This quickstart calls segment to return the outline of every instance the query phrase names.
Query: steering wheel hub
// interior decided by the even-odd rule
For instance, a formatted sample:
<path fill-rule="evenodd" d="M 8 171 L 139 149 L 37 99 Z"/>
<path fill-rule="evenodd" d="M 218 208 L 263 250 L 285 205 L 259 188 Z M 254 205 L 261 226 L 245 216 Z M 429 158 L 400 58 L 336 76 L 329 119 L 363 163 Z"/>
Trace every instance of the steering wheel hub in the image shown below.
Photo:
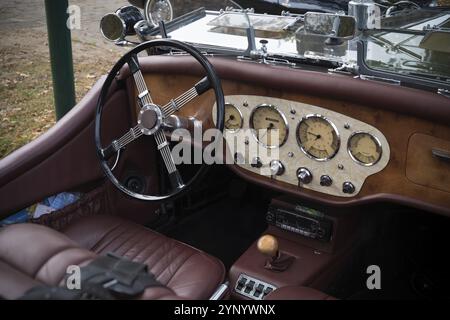
<path fill-rule="evenodd" d="M 138 117 L 138 124 L 141 128 L 141 132 L 145 135 L 153 135 L 160 128 L 163 121 L 163 115 L 161 109 L 157 105 L 153 104 L 146 104 L 140 111 Z"/>

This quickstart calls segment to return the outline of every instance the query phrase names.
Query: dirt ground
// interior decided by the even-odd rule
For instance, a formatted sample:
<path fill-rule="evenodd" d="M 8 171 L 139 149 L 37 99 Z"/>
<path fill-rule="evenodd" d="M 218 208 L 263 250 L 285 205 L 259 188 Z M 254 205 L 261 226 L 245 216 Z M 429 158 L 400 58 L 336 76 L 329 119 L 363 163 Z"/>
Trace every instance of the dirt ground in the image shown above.
<path fill-rule="evenodd" d="M 55 116 L 53 102 L 52 80 L 49 57 L 44 1 L 40 0 L 14 1 L 10 0 L 3 0 L 0 10 L 0 126 L 0 159 L 16 149 L 32 140 L 50 128 L 55 122 Z M 72 32 L 75 81 L 77 101 L 86 93 L 95 81 L 111 67 L 121 54 L 121 49 L 102 39 L 98 30 L 99 21 L 102 15 L 112 11 L 124 4 L 123 0 L 94 1 L 89 0 L 74 0 L 69 3 L 79 5 L 81 9 L 81 30 L 76 30 Z"/>
<path fill-rule="evenodd" d="M 0 12 L 0 159 L 40 135 L 56 123 L 53 102 L 52 80 L 49 57 L 44 1 L 38 0 L 17 1 L 13 0 L 2 0 Z M 99 24 L 101 16 L 129 3 L 125 0 L 69 0 L 69 5 L 78 5 L 81 10 L 81 30 L 72 30 L 72 45 L 74 65 L 76 94 L 77 102 L 81 99 L 101 75 L 106 73 L 127 49 L 117 47 L 113 44 L 103 39 L 99 31 Z M 226 5 L 226 1 L 172 0 L 175 16 L 201 6 L 205 6 L 209 9 L 217 9 Z"/>

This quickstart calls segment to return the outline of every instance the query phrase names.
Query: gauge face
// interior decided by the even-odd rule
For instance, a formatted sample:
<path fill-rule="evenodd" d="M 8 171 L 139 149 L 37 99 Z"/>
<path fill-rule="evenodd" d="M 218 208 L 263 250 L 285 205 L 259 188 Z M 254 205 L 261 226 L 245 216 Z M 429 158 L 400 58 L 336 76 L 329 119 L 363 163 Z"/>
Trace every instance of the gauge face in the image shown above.
<path fill-rule="evenodd" d="M 273 148 L 282 146 L 285 142 L 288 136 L 288 127 L 286 119 L 280 111 L 273 105 L 259 105 L 252 112 L 250 120 L 250 126 L 255 137 L 262 145 L 268 148 Z"/>
<path fill-rule="evenodd" d="M 235 132 L 241 128 L 242 128 L 243 122 L 243 118 L 241 112 L 232 104 L 225 104 L 225 121 L 224 125 L 225 129 L 231 131 L 231 132 Z"/>
<path fill-rule="evenodd" d="M 318 115 L 312 115 L 306 117 L 299 123 L 297 131 L 297 139 L 302 151 L 312 158 L 319 161 L 325 161 L 333 158 L 338 151 L 339 150 L 340 142 L 339 136 L 336 128 L 330 121 L 323 117 Z"/>
<path fill-rule="evenodd" d="M 377 138 L 368 133 L 362 132 L 357 132 L 351 136 L 348 142 L 348 149 L 349 153 L 354 160 L 359 163 L 366 166 L 370 166 L 376 164 L 380 160 L 382 153 L 382 148 L 380 143 Z"/>

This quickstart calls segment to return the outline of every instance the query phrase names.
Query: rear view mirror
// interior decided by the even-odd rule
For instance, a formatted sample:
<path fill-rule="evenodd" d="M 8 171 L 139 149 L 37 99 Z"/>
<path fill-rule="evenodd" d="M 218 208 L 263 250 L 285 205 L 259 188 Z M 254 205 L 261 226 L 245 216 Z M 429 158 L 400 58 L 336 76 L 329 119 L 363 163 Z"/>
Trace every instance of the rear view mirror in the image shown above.
<path fill-rule="evenodd" d="M 342 40 L 349 40 L 353 38 L 355 34 L 356 26 L 356 22 L 354 17 L 350 16 L 333 14 L 323 13 L 307 12 L 304 16 L 304 33 L 308 35 L 313 35 Z"/>

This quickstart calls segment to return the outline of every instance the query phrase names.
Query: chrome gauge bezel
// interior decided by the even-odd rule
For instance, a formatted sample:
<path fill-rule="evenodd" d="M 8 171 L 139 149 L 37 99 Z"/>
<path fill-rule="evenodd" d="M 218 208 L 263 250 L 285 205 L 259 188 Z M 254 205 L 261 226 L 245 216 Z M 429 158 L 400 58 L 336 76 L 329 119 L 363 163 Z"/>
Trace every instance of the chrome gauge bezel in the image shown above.
<path fill-rule="evenodd" d="M 240 121 L 239 128 L 235 129 L 229 129 L 225 128 L 226 131 L 232 133 L 237 133 L 241 128 L 242 130 L 244 119 L 243 115 L 240 109 L 235 106 L 234 104 L 230 103 L 225 103 L 225 112 L 226 114 L 226 110 L 227 106 L 231 106 L 235 109 L 236 109 L 239 114 L 240 118 Z"/>
<path fill-rule="evenodd" d="M 249 120 L 249 126 L 251 130 L 253 138 L 260 144 L 264 147 L 268 149 L 273 149 L 282 147 L 287 141 L 288 140 L 289 132 L 289 127 L 287 119 L 283 112 L 277 107 L 275 105 L 271 104 L 258 104 L 251 112 L 251 114 Z M 254 115 L 260 108 L 270 108 L 276 111 L 281 117 L 283 121 L 286 128 L 286 134 L 284 139 L 279 145 L 273 146 L 269 146 L 260 141 L 259 140 L 255 132 L 257 130 L 254 128 L 253 121 Z"/>
<path fill-rule="evenodd" d="M 320 114 L 310 114 L 303 117 L 302 118 L 297 125 L 296 132 L 296 137 L 298 145 L 303 153 L 309 158 L 315 160 L 315 161 L 324 162 L 328 161 L 332 159 L 336 156 L 340 149 L 341 143 L 341 139 L 339 131 L 334 123 L 326 117 Z M 325 158 L 318 158 L 308 153 L 308 152 L 304 147 L 301 141 L 299 130 L 302 123 L 311 118 L 320 118 L 329 123 L 335 132 L 337 137 L 337 146 L 336 150 L 333 155 L 330 156 Z"/>
<path fill-rule="evenodd" d="M 347 144 L 347 151 L 353 161 L 360 165 L 367 167 L 370 167 L 378 163 L 381 159 L 383 155 L 383 148 L 381 143 L 379 139 L 374 135 L 368 132 L 364 131 L 356 131 L 351 134 L 348 139 Z M 373 138 L 380 150 L 380 155 L 378 159 L 375 162 L 367 163 L 362 162 L 355 157 L 352 153 L 350 149 L 350 145 L 351 141 L 355 136 L 361 134 L 366 134 Z"/>

